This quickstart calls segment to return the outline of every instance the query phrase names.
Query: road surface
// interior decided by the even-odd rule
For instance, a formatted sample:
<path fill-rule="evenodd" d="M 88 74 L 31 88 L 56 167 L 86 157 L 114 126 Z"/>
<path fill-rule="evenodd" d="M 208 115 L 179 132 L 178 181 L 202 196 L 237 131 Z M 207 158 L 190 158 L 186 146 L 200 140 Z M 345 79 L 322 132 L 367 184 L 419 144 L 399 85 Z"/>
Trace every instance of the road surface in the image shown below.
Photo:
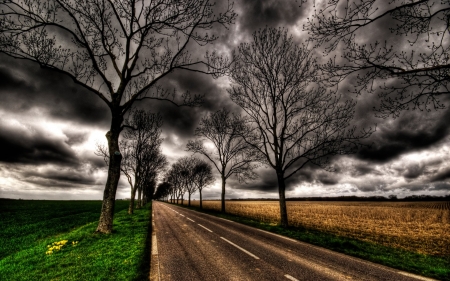
<path fill-rule="evenodd" d="M 152 206 L 154 225 L 153 229 L 151 279 L 164 281 L 175 280 L 285 280 L 387 280 L 391 281 L 424 280 L 433 280 L 427 278 L 396 270 L 348 256 L 285 237 L 263 231 L 224 219 L 193 211 L 170 204 L 155 201 Z"/>

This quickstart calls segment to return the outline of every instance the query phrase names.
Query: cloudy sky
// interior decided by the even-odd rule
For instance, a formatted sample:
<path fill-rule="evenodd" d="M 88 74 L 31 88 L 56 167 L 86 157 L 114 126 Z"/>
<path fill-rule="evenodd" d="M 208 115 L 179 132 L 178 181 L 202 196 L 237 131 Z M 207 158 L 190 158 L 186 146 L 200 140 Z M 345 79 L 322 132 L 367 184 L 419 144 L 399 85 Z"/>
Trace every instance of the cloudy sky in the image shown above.
<path fill-rule="evenodd" d="M 106 177 L 105 165 L 102 159 L 94 154 L 96 143 L 106 143 L 105 134 L 109 126 L 110 114 L 106 105 L 97 97 L 76 85 L 67 77 L 40 68 L 32 63 L 12 59 L 0 54 L 0 197 L 6 198 L 47 199 L 101 199 Z M 333 162 L 336 172 L 332 173 L 313 167 L 307 167 L 288 183 L 287 197 L 306 196 L 326 196 L 353 195 L 364 196 L 396 194 L 400 197 L 415 194 L 446 195 L 450 193 L 450 142 L 449 109 L 426 113 L 414 111 L 403 112 L 399 118 L 377 119 L 372 108 L 377 105 L 377 97 L 373 95 L 354 97 L 358 102 L 354 123 L 360 127 L 377 125 L 377 130 L 366 142 L 372 147 L 361 149 L 357 154 L 338 158 Z M 203 75 L 176 71 L 164 80 L 164 85 L 175 88 L 180 92 L 187 90 L 193 93 L 204 94 L 206 98 L 203 106 L 198 108 L 178 108 L 166 102 L 142 102 L 139 107 L 161 112 L 164 118 L 163 134 L 164 138 L 163 151 L 171 163 L 188 154 L 185 150 L 186 141 L 194 138 L 193 133 L 201 117 L 222 108 L 240 112 L 238 107 L 231 101 L 226 90 L 230 86 L 226 76 L 216 80 Z M 301 28 L 312 11 L 312 6 L 300 7 L 295 0 L 235 0 L 235 11 L 239 14 L 236 23 L 227 31 L 220 30 L 220 39 L 213 45 L 206 47 L 228 52 L 236 48 L 239 43 L 250 40 L 253 31 L 266 27 L 286 27 L 298 42 L 305 41 L 307 34 Z M 276 174 L 268 168 L 260 167 L 258 179 L 247 184 L 239 184 L 234 178 L 228 181 L 227 198 L 277 198 Z M 219 177 L 214 185 L 204 190 L 204 198 L 220 198 Z M 118 199 L 129 197 L 129 187 L 122 176 L 117 195 Z M 389 32 L 380 28 L 376 32 L 377 38 L 390 37 Z"/>

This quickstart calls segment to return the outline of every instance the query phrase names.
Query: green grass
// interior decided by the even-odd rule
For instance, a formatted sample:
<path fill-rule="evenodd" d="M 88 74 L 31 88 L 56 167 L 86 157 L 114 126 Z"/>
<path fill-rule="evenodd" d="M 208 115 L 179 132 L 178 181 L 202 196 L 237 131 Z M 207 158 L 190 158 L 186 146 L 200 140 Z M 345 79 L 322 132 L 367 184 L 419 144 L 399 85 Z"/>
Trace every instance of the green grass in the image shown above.
<path fill-rule="evenodd" d="M 31 232 L 25 233 L 24 238 L 20 240 L 21 232 L 16 232 L 15 236 L 9 236 L 18 243 L 12 254 L 12 247 L 7 244 L 6 249 L 1 249 L 3 253 L 10 252 L 0 260 L 0 280 L 7 280 L 148 280 L 149 264 L 150 237 L 149 233 L 151 208 L 147 207 L 136 211 L 134 215 L 128 215 L 126 209 L 128 202 L 117 200 L 113 234 L 94 234 L 96 228 L 100 209 L 93 202 L 69 201 L 60 202 L 50 201 L 35 201 L 30 204 L 39 208 L 40 203 L 42 217 L 48 218 L 43 221 L 39 221 L 40 215 L 29 211 L 27 204 L 23 202 L 23 213 L 29 218 L 22 218 L 20 224 L 16 226 L 10 224 L 9 231 L 1 234 L 11 233 L 11 229 L 22 230 L 35 229 L 38 233 L 39 238 L 32 236 Z M 60 251 L 56 251 L 50 255 L 46 255 L 47 245 L 63 240 L 69 241 Z M 47 219 L 51 222 L 56 217 L 65 227 L 61 227 L 52 223 L 47 223 Z M 47 229 L 41 231 L 41 227 L 56 229 L 52 231 Z M 72 241 L 79 241 L 75 247 L 71 245 Z M 3 212 L 3 206 L 1 222 L 5 223 Z M 21 209 L 15 206 L 15 211 L 19 213 Z M 35 218 L 35 223 L 31 223 L 30 217 Z M 74 229 L 76 223 L 83 225 Z M 13 214 L 20 219 L 20 214 Z M 51 210 L 55 210 L 53 218 Z M 92 216 L 85 213 L 93 212 Z M 28 228 L 26 222 L 30 222 Z M 71 206 L 61 206 L 67 204 Z"/>
<path fill-rule="evenodd" d="M 188 208 L 220 217 L 261 229 L 289 237 L 335 251 L 360 258 L 390 267 L 417 274 L 442 280 L 450 280 L 450 256 L 445 257 L 425 255 L 407 251 L 400 249 L 392 248 L 377 244 L 336 235 L 311 229 L 295 227 L 284 228 L 280 226 L 262 222 L 247 218 L 229 214 L 225 214 L 211 210 L 201 210 L 197 207 L 190 207 L 179 205 L 177 206 Z"/>
<path fill-rule="evenodd" d="M 0 259 L 1 259 L 24 248 L 28 248 L 40 239 L 68 231 L 75 228 L 98 220 L 101 208 L 102 201 L 54 201 L 32 200 L 14 200 L 0 199 Z M 117 200 L 115 206 L 115 213 L 128 207 L 129 201 L 125 201 Z"/>

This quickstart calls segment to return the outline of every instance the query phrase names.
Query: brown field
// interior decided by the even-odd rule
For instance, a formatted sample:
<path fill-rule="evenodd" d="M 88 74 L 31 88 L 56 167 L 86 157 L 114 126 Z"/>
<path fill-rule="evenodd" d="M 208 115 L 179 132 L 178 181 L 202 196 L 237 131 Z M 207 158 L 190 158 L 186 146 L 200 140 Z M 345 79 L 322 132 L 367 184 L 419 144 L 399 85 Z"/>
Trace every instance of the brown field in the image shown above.
<path fill-rule="evenodd" d="M 289 224 L 293 226 L 300 226 L 344 236 L 404 249 L 425 254 L 450 255 L 450 202 L 337 202 L 289 201 L 287 204 Z M 265 222 L 276 224 L 279 222 L 279 207 L 277 201 L 226 201 L 226 207 L 227 213 L 250 218 Z M 204 201 L 202 206 L 206 209 L 220 210 L 220 201 Z M 199 200 L 191 201 L 192 206 L 199 206 Z"/>

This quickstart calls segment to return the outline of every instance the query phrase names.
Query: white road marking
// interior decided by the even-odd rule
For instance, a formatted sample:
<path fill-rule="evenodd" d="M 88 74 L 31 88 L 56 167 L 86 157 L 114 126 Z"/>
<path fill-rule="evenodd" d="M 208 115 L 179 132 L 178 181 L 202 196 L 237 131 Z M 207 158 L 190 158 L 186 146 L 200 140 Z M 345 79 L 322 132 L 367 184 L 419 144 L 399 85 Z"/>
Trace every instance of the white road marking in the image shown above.
<path fill-rule="evenodd" d="M 288 279 L 294 281 L 299 281 L 299 280 L 287 274 L 285 275 L 284 276 Z"/>
<path fill-rule="evenodd" d="M 224 240 L 230 244 L 234 246 L 247 254 L 256 259 L 258 259 L 260 258 L 250 252 L 237 245 L 232 242 L 228 240 L 223 237 L 219 237 Z"/>
<path fill-rule="evenodd" d="M 397 272 L 399 273 L 406 276 L 415 278 L 419 280 L 430 281 L 434 281 L 437 279 L 433 279 L 417 275 L 405 272 L 399 271 Z"/>
<path fill-rule="evenodd" d="M 187 219 L 193 222 L 195 222 L 195 221 L 187 217 L 186 216 Z"/>
<path fill-rule="evenodd" d="M 180 213 L 181 216 L 186 217 L 184 215 Z"/>
<path fill-rule="evenodd" d="M 255 228 L 258 230 L 262 232 L 276 236 L 284 239 L 287 240 L 294 242 L 298 242 L 297 240 L 290 238 L 277 234 L 273 233 L 260 229 Z"/>
<path fill-rule="evenodd" d="M 207 228 L 200 224 L 198 224 L 198 225 L 207 230 L 210 232 L 214 232 L 213 231 Z"/>

